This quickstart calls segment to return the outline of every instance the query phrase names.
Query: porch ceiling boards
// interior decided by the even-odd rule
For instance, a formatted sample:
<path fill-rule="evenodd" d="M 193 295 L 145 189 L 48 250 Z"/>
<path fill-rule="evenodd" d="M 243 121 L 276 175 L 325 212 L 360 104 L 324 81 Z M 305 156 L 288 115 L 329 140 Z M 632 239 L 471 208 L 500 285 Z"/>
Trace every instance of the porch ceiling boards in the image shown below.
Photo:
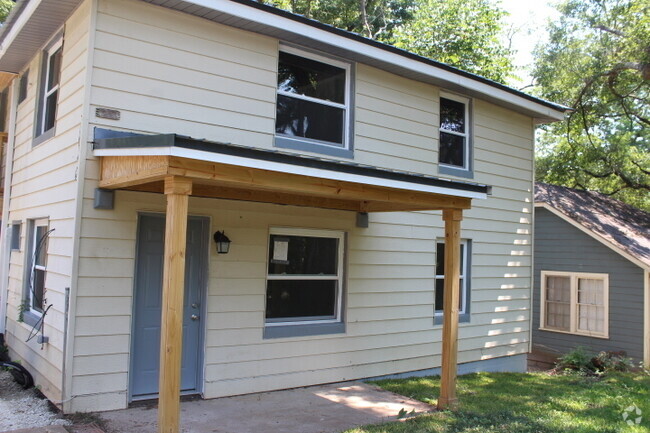
<path fill-rule="evenodd" d="M 357 165 L 224 144 L 189 139 L 171 135 L 121 137 L 96 140 L 95 155 L 101 156 L 100 187 L 108 189 L 123 189 L 164 193 L 164 178 L 171 176 L 192 180 L 192 196 L 240 200 L 365 212 L 460 209 L 470 209 L 472 198 L 482 198 L 486 195 L 487 186 L 457 182 Z"/>

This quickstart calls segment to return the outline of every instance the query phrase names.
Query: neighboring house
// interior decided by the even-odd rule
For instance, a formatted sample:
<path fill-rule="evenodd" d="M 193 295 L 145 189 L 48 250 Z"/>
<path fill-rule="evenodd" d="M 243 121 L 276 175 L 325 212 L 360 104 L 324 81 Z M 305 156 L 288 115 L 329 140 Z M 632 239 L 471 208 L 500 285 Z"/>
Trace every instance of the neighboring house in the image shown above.
<path fill-rule="evenodd" d="M 592 351 L 624 351 L 638 362 L 642 360 L 650 366 L 650 214 L 599 193 L 540 183 L 535 184 L 535 227 L 534 254 L 535 272 L 532 350 L 558 355 L 581 345 Z"/>
<path fill-rule="evenodd" d="M 11 85 L 5 206 L 1 296 L 7 307 L 5 332 L 11 355 L 31 370 L 42 392 L 67 412 L 119 409 L 136 400 L 157 396 L 160 334 L 165 348 L 162 358 L 164 388 L 208 398 L 394 374 L 422 374 L 441 371 L 452 384 L 457 354 L 460 370 L 525 370 L 530 334 L 533 150 L 535 124 L 563 119 L 565 108 L 442 64 L 252 1 L 20 0 L 0 33 L 0 70 L 17 75 Z M 218 254 L 213 236 L 232 240 L 227 254 Z M 179 372 L 182 317 L 184 321 L 181 378 Z M 455 339 L 455 313 L 461 318 Z M 447 321 L 443 334 L 443 302 Z"/>

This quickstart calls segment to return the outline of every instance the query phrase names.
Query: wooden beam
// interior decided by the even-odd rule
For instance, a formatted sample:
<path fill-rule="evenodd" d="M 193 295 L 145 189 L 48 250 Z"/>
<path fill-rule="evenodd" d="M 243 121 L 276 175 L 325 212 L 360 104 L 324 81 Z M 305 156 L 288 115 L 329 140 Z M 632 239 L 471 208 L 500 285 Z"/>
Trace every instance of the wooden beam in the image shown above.
<path fill-rule="evenodd" d="M 188 211 L 188 198 L 192 191 L 192 180 L 168 176 L 165 180 L 165 193 L 167 200 L 167 207 L 165 233 L 161 328 L 158 421 L 158 433 L 179 433 L 180 417 L 180 392 L 182 347 L 185 258 Z"/>
<path fill-rule="evenodd" d="M 469 209 L 471 205 L 471 199 L 467 198 L 378 186 L 291 174 L 209 162 L 177 157 L 170 157 L 168 174 L 190 178 L 205 182 L 207 181 L 226 186 L 278 192 L 295 193 L 304 195 L 334 198 L 339 199 L 390 203 L 416 207 L 420 209 Z"/>
<path fill-rule="evenodd" d="M 442 410 L 456 407 L 457 403 L 456 389 L 457 365 L 458 328 L 460 289 L 460 223 L 462 219 L 462 210 L 443 210 L 443 219 L 445 223 L 444 288 L 443 311 L 442 360 L 441 382 L 440 395 L 438 401 L 438 408 Z"/>
<path fill-rule="evenodd" d="M 101 172 L 99 187 L 109 189 L 125 188 L 130 186 L 142 184 L 164 179 L 167 175 L 169 158 L 168 156 L 104 156 L 100 158 L 100 174 Z"/>

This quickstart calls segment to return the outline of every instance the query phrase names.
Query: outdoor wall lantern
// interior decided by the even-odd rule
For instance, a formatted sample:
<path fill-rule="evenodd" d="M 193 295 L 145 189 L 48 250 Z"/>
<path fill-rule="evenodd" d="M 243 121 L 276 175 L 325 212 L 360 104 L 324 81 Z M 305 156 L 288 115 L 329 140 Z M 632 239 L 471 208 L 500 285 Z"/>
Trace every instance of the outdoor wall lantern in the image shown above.
<path fill-rule="evenodd" d="M 229 238 L 225 235 L 224 231 L 217 231 L 214 235 L 214 240 L 217 246 L 217 254 L 228 254 L 230 245 L 231 242 Z"/>

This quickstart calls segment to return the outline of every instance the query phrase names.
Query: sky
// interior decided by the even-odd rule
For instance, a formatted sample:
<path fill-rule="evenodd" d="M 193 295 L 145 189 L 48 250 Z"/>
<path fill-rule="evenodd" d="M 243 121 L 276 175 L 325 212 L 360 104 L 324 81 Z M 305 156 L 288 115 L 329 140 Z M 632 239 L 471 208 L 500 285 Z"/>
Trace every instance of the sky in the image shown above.
<path fill-rule="evenodd" d="M 522 78 L 520 82 L 511 84 L 515 87 L 519 88 L 531 83 L 531 79 L 529 75 L 530 67 L 533 61 L 532 52 L 538 42 L 545 40 L 546 34 L 545 28 L 548 20 L 556 19 L 560 16 L 553 6 L 555 0 L 493 0 L 499 2 L 502 8 L 509 12 L 510 16 L 505 19 L 507 23 L 517 30 L 515 35 L 512 40 L 514 48 L 517 52 L 515 56 L 515 65 L 525 69 L 518 73 Z"/>

